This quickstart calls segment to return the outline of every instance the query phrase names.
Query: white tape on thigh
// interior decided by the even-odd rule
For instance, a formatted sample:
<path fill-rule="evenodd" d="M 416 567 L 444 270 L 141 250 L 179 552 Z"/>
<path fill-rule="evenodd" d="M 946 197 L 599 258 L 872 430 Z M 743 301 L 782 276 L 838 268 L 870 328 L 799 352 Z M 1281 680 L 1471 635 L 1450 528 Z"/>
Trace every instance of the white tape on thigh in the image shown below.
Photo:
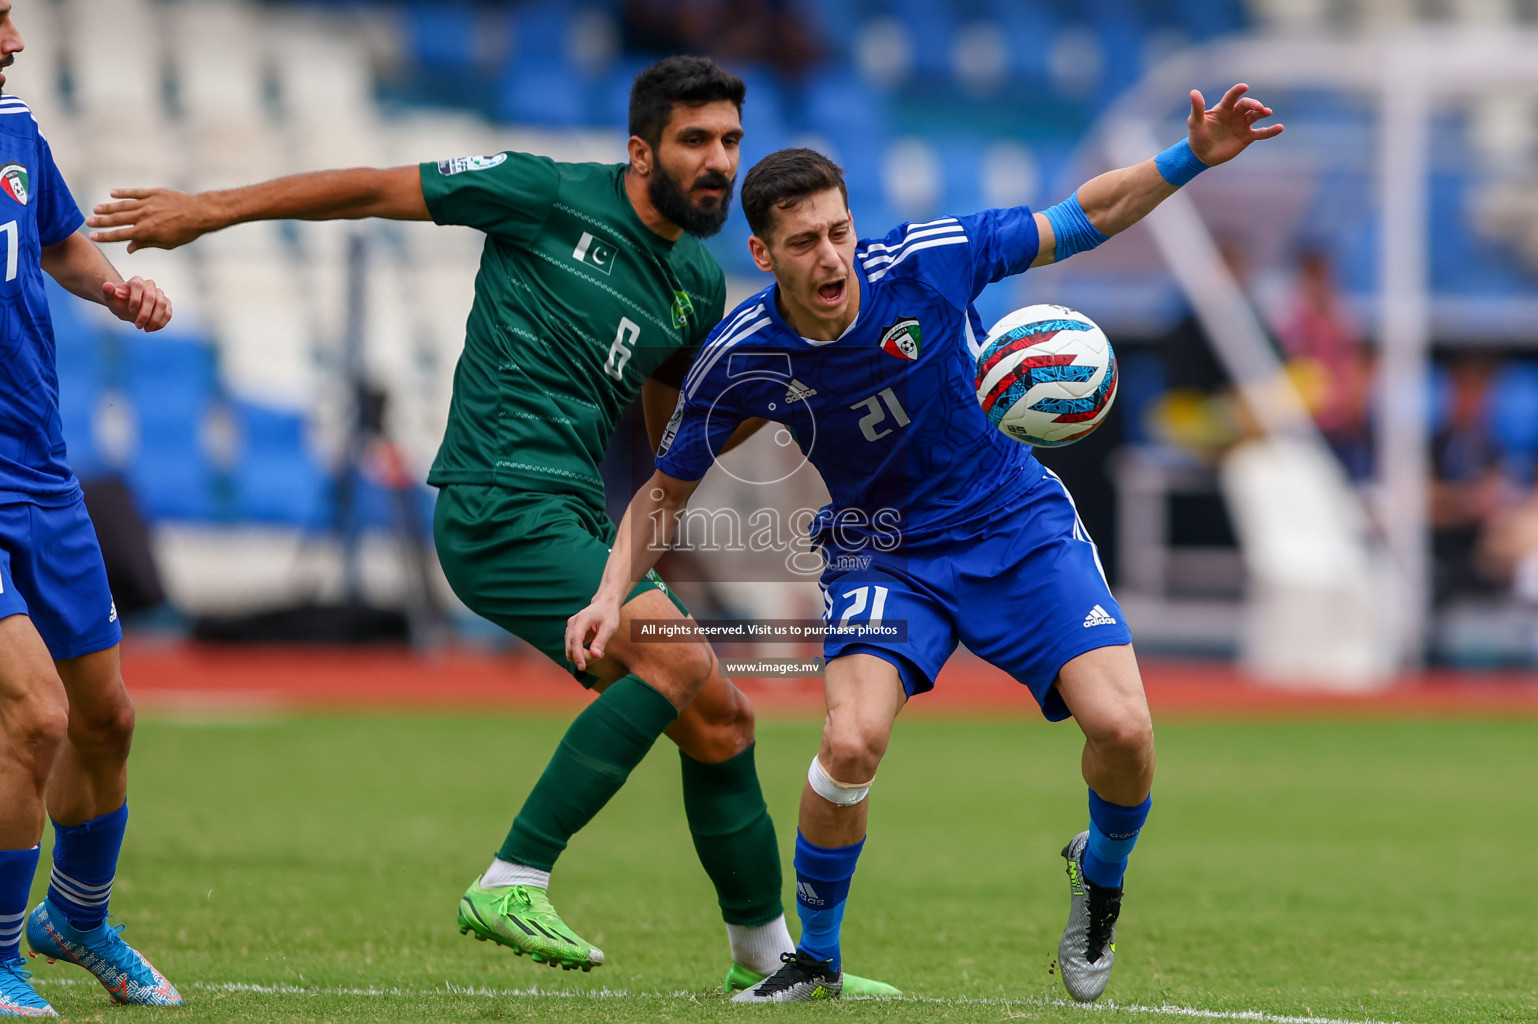
<path fill-rule="evenodd" d="M 837 806 L 854 806 L 865 799 L 873 782 L 857 785 L 841 783 L 831 778 L 822 767 L 818 758 L 814 756 L 808 771 L 808 781 L 816 793 Z"/>

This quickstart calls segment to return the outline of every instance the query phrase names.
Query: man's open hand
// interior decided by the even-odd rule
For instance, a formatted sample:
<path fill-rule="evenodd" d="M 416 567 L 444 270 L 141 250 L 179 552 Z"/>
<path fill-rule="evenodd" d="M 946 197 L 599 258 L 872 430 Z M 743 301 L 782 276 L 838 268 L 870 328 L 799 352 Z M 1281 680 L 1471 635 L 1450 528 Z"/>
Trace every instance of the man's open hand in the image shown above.
<path fill-rule="evenodd" d="M 1188 119 L 1189 143 L 1196 157 L 1209 167 L 1231 160 L 1254 141 L 1271 138 L 1281 133 L 1285 128 L 1280 123 L 1256 129 L 1254 123 L 1273 114 L 1272 108 L 1244 95 L 1250 88 L 1241 82 L 1231 87 L 1213 109 L 1205 109 L 1203 95 L 1195 89 L 1190 92 L 1191 112 Z"/>
<path fill-rule="evenodd" d="M 90 238 L 97 243 L 129 241 L 128 253 L 147 248 L 173 249 L 197 239 L 207 229 L 199 224 L 198 214 L 202 196 L 161 188 L 119 188 L 111 191 L 115 201 L 96 205 L 86 224 L 92 229 Z"/>

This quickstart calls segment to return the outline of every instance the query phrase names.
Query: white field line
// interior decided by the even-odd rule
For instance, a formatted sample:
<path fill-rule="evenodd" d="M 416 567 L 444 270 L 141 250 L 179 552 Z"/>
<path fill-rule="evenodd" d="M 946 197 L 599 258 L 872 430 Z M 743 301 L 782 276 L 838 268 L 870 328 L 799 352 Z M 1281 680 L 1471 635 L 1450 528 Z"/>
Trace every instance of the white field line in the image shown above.
<path fill-rule="evenodd" d="M 341 996 L 396 998 L 419 998 L 444 995 L 495 998 L 616 999 L 622 998 L 661 999 L 696 999 L 699 993 L 683 990 L 671 992 L 631 992 L 627 990 L 553 990 L 536 988 L 496 988 L 481 986 L 461 986 L 446 982 L 441 988 L 413 989 L 394 987 L 313 987 L 289 984 L 261 984 L 237 982 L 194 982 L 184 988 L 201 991 L 277 995 Z M 1148 1006 L 1110 1002 L 1084 1005 L 1066 1000 L 1011 999 L 979 997 L 938 997 L 904 996 L 892 1002 L 953 1006 L 988 1006 L 1004 1008 L 1063 1007 L 1090 1013 L 1136 1013 L 1202 1020 L 1256 1022 L 1260 1024 L 1402 1024 L 1368 1018 L 1335 1018 L 1315 1016 L 1276 1015 L 1259 1011 L 1219 1011 L 1172 1005 Z M 34 985 L 61 986 L 95 984 L 87 979 L 67 978 L 63 979 L 35 979 Z"/>

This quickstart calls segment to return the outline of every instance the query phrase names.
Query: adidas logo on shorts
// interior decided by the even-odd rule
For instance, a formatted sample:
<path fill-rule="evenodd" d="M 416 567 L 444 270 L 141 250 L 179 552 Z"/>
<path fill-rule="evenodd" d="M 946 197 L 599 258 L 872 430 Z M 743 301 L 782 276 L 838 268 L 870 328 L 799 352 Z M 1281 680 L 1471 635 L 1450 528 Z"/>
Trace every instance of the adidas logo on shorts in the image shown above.
<path fill-rule="evenodd" d="M 1117 620 L 1113 617 L 1100 605 L 1096 604 L 1086 617 L 1083 623 L 1084 628 L 1096 626 L 1117 624 Z"/>

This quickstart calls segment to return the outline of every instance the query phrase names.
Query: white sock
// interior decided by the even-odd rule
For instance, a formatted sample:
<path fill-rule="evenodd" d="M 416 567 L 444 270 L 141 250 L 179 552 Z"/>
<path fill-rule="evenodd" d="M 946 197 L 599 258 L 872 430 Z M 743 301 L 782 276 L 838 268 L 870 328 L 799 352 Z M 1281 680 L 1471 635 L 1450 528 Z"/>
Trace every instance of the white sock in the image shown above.
<path fill-rule="evenodd" d="M 498 858 L 494 858 L 491 865 L 481 877 L 480 886 L 488 888 L 503 887 L 515 885 L 528 886 L 548 890 L 550 882 L 550 872 L 537 869 Z"/>
<path fill-rule="evenodd" d="M 735 963 L 765 977 L 773 974 L 781 968 L 780 954 L 794 951 L 795 945 L 789 934 L 784 914 L 764 925 L 753 927 L 726 924 L 732 957 Z"/>

